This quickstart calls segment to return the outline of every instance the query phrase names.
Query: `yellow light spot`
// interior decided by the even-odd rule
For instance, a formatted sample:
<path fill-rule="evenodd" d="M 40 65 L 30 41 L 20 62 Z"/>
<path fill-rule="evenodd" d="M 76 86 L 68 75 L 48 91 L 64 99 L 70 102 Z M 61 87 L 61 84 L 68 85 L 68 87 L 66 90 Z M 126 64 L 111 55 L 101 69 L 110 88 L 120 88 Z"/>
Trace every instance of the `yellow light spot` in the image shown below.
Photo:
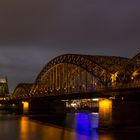
<path fill-rule="evenodd" d="M 134 79 L 138 74 L 139 76 L 139 74 L 138 70 L 137 70 L 133 72 L 132 75 L 131 80 L 133 78 Z"/>
<path fill-rule="evenodd" d="M 29 109 L 29 103 L 27 102 L 22 102 L 23 106 L 23 113 L 26 114 L 28 113 Z"/>
<path fill-rule="evenodd" d="M 111 77 L 112 85 L 115 86 L 117 75 L 118 77 L 118 72 L 117 72 L 113 74 L 111 74 Z"/>
<path fill-rule="evenodd" d="M 99 102 L 99 117 L 100 115 L 99 119 L 100 125 L 106 126 L 110 126 L 112 123 L 112 100 L 106 99 L 100 99 Z"/>
<path fill-rule="evenodd" d="M 103 108 L 108 108 L 112 105 L 112 101 L 108 99 L 103 99 L 103 100 L 99 102 L 100 107 Z"/>

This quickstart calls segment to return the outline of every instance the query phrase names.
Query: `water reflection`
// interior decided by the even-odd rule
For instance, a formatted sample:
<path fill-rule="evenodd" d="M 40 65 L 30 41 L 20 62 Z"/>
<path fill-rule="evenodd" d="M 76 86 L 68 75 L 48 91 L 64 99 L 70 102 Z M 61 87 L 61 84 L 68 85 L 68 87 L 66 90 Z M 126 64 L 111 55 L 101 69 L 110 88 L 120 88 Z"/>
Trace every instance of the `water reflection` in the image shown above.
<path fill-rule="evenodd" d="M 59 140 L 63 137 L 61 137 L 61 134 L 63 130 L 63 129 L 58 128 L 55 126 L 45 125 L 41 123 L 35 121 L 31 121 L 28 117 L 21 117 L 20 124 L 20 130 L 19 135 L 20 133 L 20 138 L 18 139 L 23 140 L 43 140 L 50 139 L 54 138 L 52 139 L 56 140 L 54 139 Z"/>
<path fill-rule="evenodd" d="M 20 133 L 19 131 L 20 135 L 19 134 L 20 138 L 18 139 L 22 140 L 26 140 L 30 139 L 34 137 L 35 139 L 34 133 L 36 133 L 36 126 L 34 122 L 30 122 L 28 118 L 29 117 L 21 117 L 20 124 Z"/>
<path fill-rule="evenodd" d="M 139 140 L 140 138 L 139 133 L 114 133 L 106 132 L 100 133 L 94 129 L 98 127 L 98 114 L 82 113 L 72 114 L 68 114 L 67 117 L 64 127 L 57 125 L 47 123 L 47 119 L 45 123 L 43 122 L 39 122 L 34 120 L 30 120 L 28 117 L 22 116 L 18 116 L 10 114 L 1 114 L 0 112 L 0 140 L 120 140 L 124 139 L 131 140 L 129 139 Z"/>
<path fill-rule="evenodd" d="M 98 128 L 98 116 L 97 112 L 96 114 L 83 113 L 79 113 L 75 115 L 75 121 L 76 119 L 75 123 L 76 131 L 77 132 L 80 134 L 86 135 L 90 137 L 94 135 L 96 138 L 97 140 L 98 134 L 94 128 Z"/>

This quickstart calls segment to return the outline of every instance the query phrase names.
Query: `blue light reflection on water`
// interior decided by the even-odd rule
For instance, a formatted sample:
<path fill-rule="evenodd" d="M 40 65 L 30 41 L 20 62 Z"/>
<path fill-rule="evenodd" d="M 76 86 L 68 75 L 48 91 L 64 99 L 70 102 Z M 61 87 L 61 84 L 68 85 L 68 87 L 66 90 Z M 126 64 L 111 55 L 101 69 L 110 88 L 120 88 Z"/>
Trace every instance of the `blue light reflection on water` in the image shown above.
<path fill-rule="evenodd" d="M 132 129 L 132 133 L 128 128 L 128 133 L 127 131 L 109 132 L 103 132 L 105 131 L 99 132 L 95 130 L 97 129 L 93 129 L 98 126 L 98 114 L 83 113 L 73 114 L 68 114 L 67 124 L 66 126 L 62 127 L 58 125 L 49 123 L 39 122 L 31 119 L 30 120 L 28 116 L 22 116 L 11 114 L 1 114 L 0 112 L 0 140 L 126 140 L 140 140 L 140 129 L 137 130 L 137 127 Z M 70 124 L 69 126 L 68 124 L 69 122 Z"/>
<path fill-rule="evenodd" d="M 91 138 L 95 137 L 94 138 L 94 140 L 98 140 L 99 135 L 95 128 L 98 128 L 98 113 L 77 113 L 75 116 L 75 130 L 78 134 L 85 135 Z M 78 139 L 77 137 L 76 139 Z"/>

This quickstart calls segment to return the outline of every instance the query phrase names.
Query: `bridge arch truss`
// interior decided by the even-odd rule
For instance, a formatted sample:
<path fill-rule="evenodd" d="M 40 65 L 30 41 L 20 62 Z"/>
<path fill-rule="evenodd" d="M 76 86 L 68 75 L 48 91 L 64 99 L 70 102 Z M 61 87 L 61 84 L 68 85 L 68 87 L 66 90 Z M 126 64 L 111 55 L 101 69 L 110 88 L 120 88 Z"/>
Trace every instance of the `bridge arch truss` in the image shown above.
<path fill-rule="evenodd" d="M 122 86 L 124 75 L 128 82 L 127 75 L 128 72 L 130 76 L 129 75 L 130 82 L 137 83 L 135 82 L 140 82 L 140 54 L 137 55 L 131 59 L 121 57 L 109 56 L 96 56 L 86 55 L 70 54 L 66 54 L 57 57 L 50 61 L 42 70 L 37 77 L 34 84 L 19 84 L 16 88 L 12 96 L 16 98 L 41 97 L 59 94 L 79 93 L 86 92 L 91 92 L 99 89 L 117 87 Z M 133 77 L 134 73 L 137 76 Z"/>
<path fill-rule="evenodd" d="M 55 58 L 47 64 L 39 74 L 36 80 L 35 85 L 32 89 L 31 92 L 33 94 L 50 94 L 53 92 L 58 93 L 56 92 L 61 93 L 82 92 L 91 91 L 100 88 L 104 88 L 110 86 L 112 86 L 112 82 L 111 78 L 113 73 L 117 71 L 120 68 L 121 64 L 119 63 L 124 63 L 125 59 L 119 57 L 115 57 L 95 56 L 84 55 L 70 54 L 65 54 L 67 55 L 62 55 Z M 109 65 L 110 67 L 107 66 Z"/>

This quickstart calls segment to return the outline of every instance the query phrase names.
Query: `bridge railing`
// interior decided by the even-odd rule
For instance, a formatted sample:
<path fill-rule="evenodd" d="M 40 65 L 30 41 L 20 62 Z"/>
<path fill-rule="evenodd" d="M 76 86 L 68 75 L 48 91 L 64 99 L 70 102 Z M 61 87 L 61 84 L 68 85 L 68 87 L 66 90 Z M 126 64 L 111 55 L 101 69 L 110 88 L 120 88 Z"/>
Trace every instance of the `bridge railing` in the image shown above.
<path fill-rule="evenodd" d="M 87 94 L 86 93 L 90 92 L 103 91 L 107 89 L 118 89 L 131 88 L 135 88 L 140 87 L 140 80 L 136 80 L 138 81 L 132 81 L 126 84 L 122 84 L 114 86 L 110 86 L 112 85 L 106 87 L 104 86 L 98 86 L 94 87 L 90 85 L 86 85 L 85 87 L 80 87 L 82 86 L 78 87 L 68 88 L 56 90 L 46 90 L 45 87 L 43 91 L 42 88 L 43 89 L 42 87 L 38 89 L 42 89 L 41 90 L 38 90 L 34 92 L 30 92 L 25 94 L 26 93 L 15 95 L 17 96 L 13 96 L 13 98 L 17 99 L 28 98 L 37 97 L 52 96 L 66 94 L 70 94 L 83 93 Z"/>
<path fill-rule="evenodd" d="M 131 81 L 126 84 L 117 85 L 113 88 L 133 88 L 140 87 L 140 80 L 136 80 L 138 81 Z M 112 88 L 114 87 L 109 87 Z"/>
<path fill-rule="evenodd" d="M 69 89 L 69 90 L 65 88 L 65 89 L 54 90 L 52 91 L 53 90 L 44 91 L 44 94 L 42 91 L 41 93 L 39 92 L 34 94 L 33 96 L 45 96 L 43 95 L 48 96 L 53 96 L 61 94 L 68 94 L 79 93 L 83 93 L 92 92 L 108 89 L 116 89 L 129 88 L 133 88 L 140 87 L 140 81 L 136 81 L 138 82 L 133 83 L 135 82 L 127 83 L 129 84 L 118 85 L 114 87 L 115 86 L 111 86 L 105 87 L 106 86 L 92 87 L 87 85 L 85 88 L 77 87 Z"/>

